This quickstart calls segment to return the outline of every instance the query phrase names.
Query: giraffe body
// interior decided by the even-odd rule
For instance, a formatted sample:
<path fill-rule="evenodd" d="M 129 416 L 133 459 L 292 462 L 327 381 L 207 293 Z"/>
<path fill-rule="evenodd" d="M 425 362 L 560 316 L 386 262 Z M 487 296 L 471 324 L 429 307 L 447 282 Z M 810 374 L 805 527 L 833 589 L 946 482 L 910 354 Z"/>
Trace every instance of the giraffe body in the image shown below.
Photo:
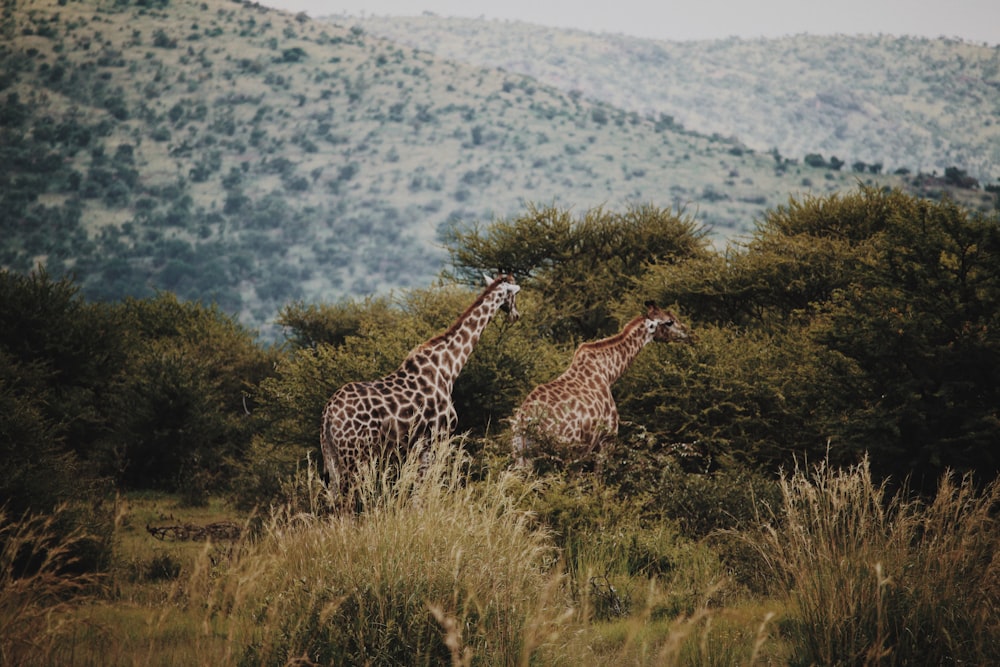
<path fill-rule="evenodd" d="M 453 384 L 486 326 L 499 309 L 506 310 L 511 321 L 518 319 L 515 297 L 520 288 L 511 276 L 503 275 L 491 281 L 471 306 L 443 333 L 418 346 L 410 352 L 396 371 L 377 380 L 348 383 L 336 391 L 328 401 L 322 416 L 321 447 L 325 466 L 332 484 L 343 487 L 356 472 L 359 463 L 372 457 L 396 451 L 404 455 L 417 442 L 449 436 L 458 422 L 451 396 Z"/>
<path fill-rule="evenodd" d="M 515 454 L 523 462 L 532 434 L 543 434 L 565 447 L 577 446 L 582 455 L 593 453 L 618 432 L 619 418 L 611 388 L 615 381 L 624 373 L 641 350 L 652 341 L 679 341 L 688 339 L 687 328 L 670 312 L 661 310 L 651 302 L 646 302 L 647 312 L 631 321 L 616 335 L 597 341 L 585 343 L 579 346 L 568 368 L 557 378 L 532 390 L 515 414 L 513 424 Z"/>

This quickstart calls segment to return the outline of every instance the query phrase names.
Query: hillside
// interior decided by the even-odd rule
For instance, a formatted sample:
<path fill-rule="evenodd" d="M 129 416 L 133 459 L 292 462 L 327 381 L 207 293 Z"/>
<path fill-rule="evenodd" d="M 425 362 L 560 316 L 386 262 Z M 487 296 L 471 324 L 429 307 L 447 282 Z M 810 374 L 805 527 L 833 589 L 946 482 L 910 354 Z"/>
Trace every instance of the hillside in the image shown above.
<path fill-rule="evenodd" d="M 578 90 L 586 97 L 645 115 L 665 115 L 696 132 L 736 138 L 761 152 L 776 148 L 783 154 L 799 158 L 811 152 L 837 156 L 850 164 L 856 161 L 930 173 L 956 164 L 981 180 L 995 182 L 1000 175 L 1000 47 L 952 40 L 882 36 L 796 36 L 774 39 L 669 42 L 556 29 L 519 22 L 453 18 L 425 14 L 419 17 L 337 16 L 330 20 L 363 27 L 366 31 L 452 60 L 525 74 L 565 91 Z"/>
<path fill-rule="evenodd" d="M 89 299 L 114 299 L 168 289 L 183 298 L 212 301 L 271 338 L 275 313 L 292 300 L 327 301 L 431 283 L 445 266 L 439 233 L 452 225 L 470 225 L 523 212 L 528 202 L 583 211 L 596 205 L 619 209 L 634 201 L 681 209 L 707 226 L 719 242 L 748 231 L 763 211 L 805 191 L 818 194 L 852 188 L 860 175 L 844 170 L 810 168 L 780 155 L 751 150 L 737 141 L 695 134 L 671 119 L 616 108 L 509 71 L 457 63 L 371 35 L 364 27 L 321 22 L 248 3 L 223 0 L 19 0 L 5 4 L 0 35 L 0 266 L 25 273 L 41 265 L 54 276 L 72 273 Z M 865 181 L 894 182 L 880 175 L 863 174 Z"/>

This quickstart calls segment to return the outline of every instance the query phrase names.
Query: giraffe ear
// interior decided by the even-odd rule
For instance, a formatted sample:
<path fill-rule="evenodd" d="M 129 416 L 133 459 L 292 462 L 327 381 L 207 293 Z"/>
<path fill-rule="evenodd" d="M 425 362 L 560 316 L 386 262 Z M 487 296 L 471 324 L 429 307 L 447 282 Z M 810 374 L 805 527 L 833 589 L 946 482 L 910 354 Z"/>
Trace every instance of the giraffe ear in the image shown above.
<path fill-rule="evenodd" d="M 656 307 L 655 301 L 651 300 L 647 300 L 644 304 L 644 305 L 647 309 Z"/>
<path fill-rule="evenodd" d="M 484 280 L 485 282 L 486 287 L 487 286 L 491 285 L 494 279 L 489 274 L 484 272 L 483 275 Z"/>

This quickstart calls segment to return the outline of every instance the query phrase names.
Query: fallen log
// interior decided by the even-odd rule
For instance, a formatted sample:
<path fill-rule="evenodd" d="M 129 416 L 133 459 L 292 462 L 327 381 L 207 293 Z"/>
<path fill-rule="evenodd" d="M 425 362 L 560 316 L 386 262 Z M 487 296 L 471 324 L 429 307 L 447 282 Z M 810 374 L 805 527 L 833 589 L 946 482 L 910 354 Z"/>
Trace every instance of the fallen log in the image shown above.
<path fill-rule="evenodd" d="M 217 541 L 233 541 L 239 539 L 242 531 L 240 525 L 234 522 L 224 521 L 201 526 L 193 524 L 186 524 L 162 526 L 151 526 L 147 524 L 146 529 L 154 538 L 163 541 L 169 540 L 174 541 L 203 541 L 210 539 Z"/>

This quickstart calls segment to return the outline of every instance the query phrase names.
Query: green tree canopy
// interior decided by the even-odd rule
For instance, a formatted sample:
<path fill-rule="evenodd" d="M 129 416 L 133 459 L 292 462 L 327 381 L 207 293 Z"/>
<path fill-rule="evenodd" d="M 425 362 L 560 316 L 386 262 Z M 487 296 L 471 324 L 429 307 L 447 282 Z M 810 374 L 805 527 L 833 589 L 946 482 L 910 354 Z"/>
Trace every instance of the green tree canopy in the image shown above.
<path fill-rule="evenodd" d="M 115 446 L 107 452 L 122 484 L 132 487 L 187 491 L 195 501 L 212 489 L 228 489 L 233 464 L 246 452 L 255 425 L 250 416 L 255 387 L 272 372 L 277 353 L 259 347 L 252 333 L 213 306 L 181 301 L 168 292 L 149 299 L 127 299 L 116 307 L 129 333 L 129 354 L 126 377 L 118 396 L 119 420 L 116 425 Z"/>
<path fill-rule="evenodd" d="M 476 227 L 468 231 L 452 228 L 445 241 L 456 273 L 464 277 L 502 270 L 511 271 L 542 299 L 539 305 L 545 314 L 538 318 L 545 333 L 560 341 L 587 340 L 612 334 L 621 325 L 615 309 L 620 299 L 652 265 L 671 265 L 697 258 L 708 258 L 711 254 L 703 231 L 692 220 L 652 206 L 633 206 L 622 212 L 610 212 L 600 208 L 591 210 L 575 221 L 567 210 L 529 207 L 525 214 L 512 220 L 498 220 L 486 227 Z"/>
<path fill-rule="evenodd" d="M 998 471 L 1000 383 L 1000 274 L 1000 233 L 997 218 L 970 212 L 948 201 L 933 202 L 898 193 L 865 188 L 849 195 L 802 199 L 768 213 L 747 245 L 721 256 L 651 269 L 641 282 L 641 292 L 680 302 L 703 327 L 693 365 L 670 384 L 635 402 L 635 407 L 664 415 L 658 429 L 756 460 L 782 465 L 795 450 L 820 458 L 828 446 L 835 461 L 852 462 L 865 450 L 872 452 L 874 468 L 897 477 L 912 475 L 920 482 L 934 483 L 942 469 L 975 470 L 989 477 Z"/>

